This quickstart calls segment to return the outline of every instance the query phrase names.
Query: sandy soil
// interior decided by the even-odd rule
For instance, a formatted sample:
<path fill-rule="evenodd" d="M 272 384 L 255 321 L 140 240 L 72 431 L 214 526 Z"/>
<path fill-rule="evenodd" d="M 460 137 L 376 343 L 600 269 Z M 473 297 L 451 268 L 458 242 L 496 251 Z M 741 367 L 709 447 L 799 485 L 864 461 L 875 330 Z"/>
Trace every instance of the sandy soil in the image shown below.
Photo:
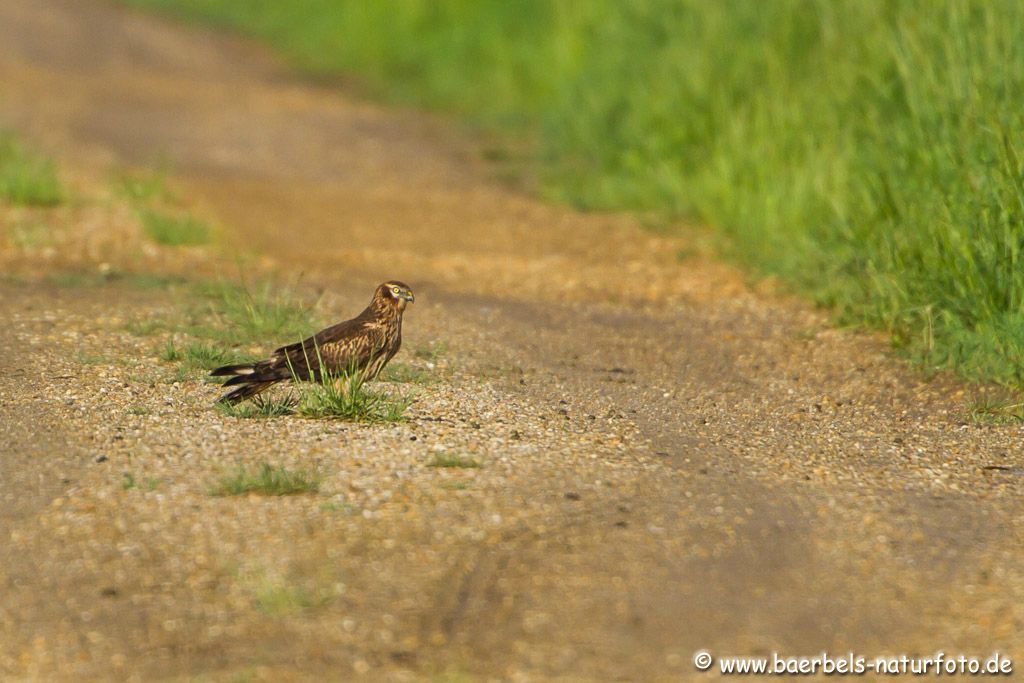
<path fill-rule="evenodd" d="M 64 288 L 43 278 L 46 260 L 22 260 L 23 278 L 0 282 L 0 672 L 11 680 L 712 680 L 690 661 L 699 647 L 721 655 L 846 653 L 1021 653 L 1024 628 L 1024 580 L 1021 427 L 970 424 L 964 410 L 973 390 L 941 376 L 928 382 L 892 356 L 882 339 L 830 329 L 824 317 L 796 301 L 749 289 L 730 267 L 700 258 L 677 260 L 687 238 L 652 235 L 626 216 L 582 214 L 538 202 L 499 183 L 473 143 L 429 116 L 392 112 L 300 79 L 252 44 L 118 9 L 100 0 L 6 0 L 0 4 L 0 118 L 89 178 L 105 178 L 113 168 L 170 162 L 172 184 L 222 227 L 221 246 L 176 264 L 232 278 L 248 267 L 299 284 L 327 319 L 357 313 L 378 281 L 397 277 L 413 285 L 418 301 L 406 316 L 404 358 L 438 380 L 418 387 L 408 423 L 366 426 L 288 417 L 263 421 L 230 419 L 209 408 L 217 388 L 197 381 L 164 381 L 155 338 L 132 334 L 125 323 L 173 311 L 188 290 L 136 288 L 118 281 Z M 210 486 L 230 467 L 266 461 L 323 472 L 320 493 L 286 498 L 210 496 Z M 436 451 L 467 453 L 483 465 L 473 470 L 428 467 Z M 175 256 L 149 254 L 129 265 L 175 270 Z M 445 348 L 428 364 L 414 349 Z"/>

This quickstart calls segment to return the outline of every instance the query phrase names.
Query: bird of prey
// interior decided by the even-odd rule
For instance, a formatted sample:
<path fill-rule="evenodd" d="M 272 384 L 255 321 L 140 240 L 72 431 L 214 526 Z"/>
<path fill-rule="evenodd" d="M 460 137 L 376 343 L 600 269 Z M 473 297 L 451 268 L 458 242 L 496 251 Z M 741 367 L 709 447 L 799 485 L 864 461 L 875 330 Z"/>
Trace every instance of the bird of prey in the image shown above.
<path fill-rule="evenodd" d="M 302 341 L 276 349 L 270 358 L 253 363 L 223 366 L 212 371 L 210 376 L 230 376 L 224 387 L 236 387 L 219 398 L 218 402 L 232 404 L 254 397 L 276 383 L 287 380 L 315 381 L 322 378 L 325 372 L 335 376 L 358 371 L 366 381 L 374 379 L 400 348 L 402 319 L 406 306 L 415 300 L 410 287 L 399 281 L 389 281 L 378 286 L 369 305 L 356 317 L 329 327 Z"/>

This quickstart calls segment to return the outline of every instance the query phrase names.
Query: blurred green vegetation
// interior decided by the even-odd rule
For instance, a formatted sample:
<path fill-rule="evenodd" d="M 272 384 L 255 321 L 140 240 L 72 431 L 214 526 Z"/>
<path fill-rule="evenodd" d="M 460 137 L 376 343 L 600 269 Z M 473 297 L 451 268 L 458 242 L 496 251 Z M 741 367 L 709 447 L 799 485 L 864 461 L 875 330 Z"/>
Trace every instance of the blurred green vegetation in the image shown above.
<path fill-rule="evenodd" d="M 139 209 L 139 215 L 143 230 L 147 237 L 159 244 L 170 246 L 196 246 L 208 243 L 210 238 L 210 228 L 205 222 L 186 212 L 181 212 L 176 215 L 148 208 Z"/>
<path fill-rule="evenodd" d="M 547 195 L 585 207 L 657 210 L 669 217 L 707 222 L 718 233 L 722 252 L 763 274 L 774 274 L 838 313 L 843 321 L 888 329 L 896 343 L 929 367 L 954 367 L 966 376 L 1024 384 L 1024 271 L 1020 263 L 1024 249 L 1024 44 L 1024 4 L 1013 0 L 772 0 L 656 0 L 569 2 L 533 0 L 411 0 L 368 2 L 325 0 L 126 0 L 136 5 L 171 10 L 265 38 L 307 71 L 356 75 L 373 93 L 400 102 L 442 108 L 498 129 L 535 136 Z"/>
<path fill-rule="evenodd" d="M 212 230 L 208 223 L 190 212 L 167 186 L 165 172 L 161 171 L 138 173 L 121 172 L 113 179 L 113 189 L 134 206 L 144 234 L 154 242 L 167 246 L 197 246 L 209 243 Z"/>
<path fill-rule="evenodd" d="M 33 153 L 20 144 L 12 133 L 0 130 L 0 201 L 5 201 L 15 205 L 50 207 L 60 204 L 64 198 L 64 190 L 57 176 L 54 163 L 50 160 Z"/>

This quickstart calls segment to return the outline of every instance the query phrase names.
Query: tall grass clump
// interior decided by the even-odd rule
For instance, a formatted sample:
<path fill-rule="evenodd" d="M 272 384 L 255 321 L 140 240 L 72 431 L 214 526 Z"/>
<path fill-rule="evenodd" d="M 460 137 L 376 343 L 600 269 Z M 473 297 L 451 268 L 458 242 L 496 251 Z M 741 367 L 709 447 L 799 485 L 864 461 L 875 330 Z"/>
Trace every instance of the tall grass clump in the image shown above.
<path fill-rule="evenodd" d="M 705 222 L 717 232 L 722 252 L 764 274 L 776 275 L 849 321 L 890 330 L 897 345 L 932 367 L 954 367 L 964 375 L 1021 386 L 1024 375 L 1024 116 L 1019 103 L 1024 100 L 1024 4 L 1010 0 L 905 0 L 898 2 L 847 0 L 657 0 L 569 2 L 546 0 L 413 0 L 375 2 L 212 0 L 126 0 L 137 5 L 167 8 L 245 31 L 271 41 L 305 69 L 355 74 L 365 86 L 386 97 L 447 109 L 490 125 L 535 133 L 547 195 L 585 207 L 639 209 Z"/>
<path fill-rule="evenodd" d="M 339 419 L 353 422 L 374 423 L 404 421 L 406 412 L 412 403 L 412 398 L 405 395 L 368 388 L 361 372 L 334 373 L 324 370 L 313 381 L 297 381 L 294 390 L 283 396 L 261 395 L 251 400 L 236 404 L 217 403 L 216 408 L 226 416 L 242 418 L 268 418 L 296 414 L 307 418 L 328 419 Z"/>
<path fill-rule="evenodd" d="M 297 411 L 300 415 L 315 418 L 336 418 L 359 422 L 396 422 L 404 420 L 404 414 L 412 403 L 412 399 L 403 395 L 367 388 L 364 373 L 351 367 L 347 372 L 334 373 L 322 368 L 313 382 L 300 383 Z"/>

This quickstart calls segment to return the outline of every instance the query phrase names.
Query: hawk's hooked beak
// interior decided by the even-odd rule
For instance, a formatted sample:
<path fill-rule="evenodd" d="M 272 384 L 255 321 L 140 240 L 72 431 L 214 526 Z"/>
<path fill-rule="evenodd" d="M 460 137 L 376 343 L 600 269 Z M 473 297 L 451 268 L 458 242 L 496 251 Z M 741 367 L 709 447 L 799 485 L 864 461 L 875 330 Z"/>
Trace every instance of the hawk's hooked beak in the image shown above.
<path fill-rule="evenodd" d="M 410 290 L 403 295 L 403 297 L 407 302 L 411 303 L 415 301 L 415 296 Z"/>

